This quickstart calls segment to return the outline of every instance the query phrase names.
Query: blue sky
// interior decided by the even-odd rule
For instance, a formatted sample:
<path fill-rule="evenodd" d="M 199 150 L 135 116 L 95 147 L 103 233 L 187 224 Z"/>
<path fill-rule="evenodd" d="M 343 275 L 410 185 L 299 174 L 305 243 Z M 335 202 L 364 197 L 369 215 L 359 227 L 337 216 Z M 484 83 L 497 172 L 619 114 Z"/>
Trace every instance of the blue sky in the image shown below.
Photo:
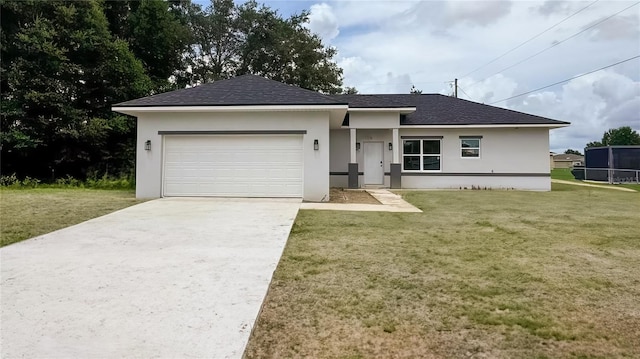
<path fill-rule="evenodd" d="M 344 86 L 355 86 L 362 93 L 408 93 L 412 85 L 426 93 L 451 93 L 451 81 L 459 79 L 459 97 L 489 104 L 640 55 L 640 6 L 637 1 L 596 0 L 578 1 L 498 1 L 336 0 L 320 1 L 292 0 L 288 1 L 264 1 L 268 6 L 285 16 L 305 10 L 311 11 L 309 28 L 320 36 L 326 45 L 337 48 L 336 62 L 344 71 Z M 551 131 L 550 142 L 551 150 L 560 152 L 567 148 L 582 149 L 587 142 L 600 139 L 606 130 L 626 125 L 640 131 L 640 58 L 616 66 L 494 105 L 570 122 L 571 127 Z M 497 57 L 535 36 L 530 41 L 491 63 Z"/>

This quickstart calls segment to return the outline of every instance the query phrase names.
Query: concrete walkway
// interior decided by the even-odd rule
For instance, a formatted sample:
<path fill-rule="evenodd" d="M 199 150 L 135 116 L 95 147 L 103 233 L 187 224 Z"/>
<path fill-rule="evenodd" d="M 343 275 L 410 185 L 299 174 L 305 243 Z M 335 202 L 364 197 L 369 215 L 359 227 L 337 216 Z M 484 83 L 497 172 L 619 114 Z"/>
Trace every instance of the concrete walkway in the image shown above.
<path fill-rule="evenodd" d="M 147 202 L 61 230 L 0 249 L 1 273 L 0 358 L 240 358 L 243 352 L 300 205 L 300 200 L 248 199 L 171 198 Z"/>
<path fill-rule="evenodd" d="M 621 191 L 630 192 L 638 192 L 634 190 L 629 188 L 621 187 L 614 187 L 610 185 L 604 186 L 606 185 L 600 185 L 588 183 L 582 183 L 570 181 L 556 179 L 552 179 L 551 182 L 556 183 L 572 185 L 578 186 L 591 187 L 601 188 Z"/>
<path fill-rule="evenodd" d="M 301 203 L 300 209 L 323 210 L 352 211 L 368 211 L 391 212 L 409 212 L 418 213 L 422 212 L 421 210 L 402 199 L 402 197 L 385 189 L 367 189 L 366 191 L 382 204 L 331 203 Z"/>

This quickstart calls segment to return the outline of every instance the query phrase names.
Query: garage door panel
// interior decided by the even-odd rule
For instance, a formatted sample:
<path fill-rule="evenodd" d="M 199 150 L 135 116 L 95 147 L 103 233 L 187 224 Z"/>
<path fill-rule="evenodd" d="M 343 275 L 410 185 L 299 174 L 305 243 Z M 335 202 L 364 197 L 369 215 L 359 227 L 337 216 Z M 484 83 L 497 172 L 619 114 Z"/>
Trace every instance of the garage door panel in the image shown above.
<path fill-rule="evenodd" d="M 303 184 L 303 166 L 302 135 L 271 135 L 269 136 L 166 136 L 164 143 L 165 158 L 164 163 L 163 186 L 165 196 L 232 196 L 255 197 L 301 197 Z"/>

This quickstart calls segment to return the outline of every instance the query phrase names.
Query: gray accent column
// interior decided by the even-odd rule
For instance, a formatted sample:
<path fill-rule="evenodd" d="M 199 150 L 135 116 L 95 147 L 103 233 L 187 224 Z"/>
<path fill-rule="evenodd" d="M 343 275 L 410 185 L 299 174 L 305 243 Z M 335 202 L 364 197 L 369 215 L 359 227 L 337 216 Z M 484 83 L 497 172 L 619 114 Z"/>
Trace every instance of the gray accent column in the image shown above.
<path fill-rule="evenodd" d="M 349 163 L 348 166 L 348 188 L 352 189 L 356 189 L 359 188 L 358 173 L 358 163 Z"/>
<path fill-rule="evenodd" d="M 401 185 L 401 164 L 397 163 L 391 163 L 390 166 L 390 188 L 393 189 L 398 189 L 402 188 Z"/>

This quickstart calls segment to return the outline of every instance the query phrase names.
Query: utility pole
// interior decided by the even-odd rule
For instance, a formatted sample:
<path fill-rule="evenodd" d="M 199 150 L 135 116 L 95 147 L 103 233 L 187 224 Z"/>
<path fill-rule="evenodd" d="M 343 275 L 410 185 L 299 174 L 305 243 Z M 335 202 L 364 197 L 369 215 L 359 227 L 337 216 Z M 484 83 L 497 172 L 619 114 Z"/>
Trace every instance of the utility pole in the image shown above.
<path fill-rule="evenodd" d="M 454 97 L 457 98 L 458 98 L 458 80 L 459 79 L 455 78 L 454 83 Z"/>

